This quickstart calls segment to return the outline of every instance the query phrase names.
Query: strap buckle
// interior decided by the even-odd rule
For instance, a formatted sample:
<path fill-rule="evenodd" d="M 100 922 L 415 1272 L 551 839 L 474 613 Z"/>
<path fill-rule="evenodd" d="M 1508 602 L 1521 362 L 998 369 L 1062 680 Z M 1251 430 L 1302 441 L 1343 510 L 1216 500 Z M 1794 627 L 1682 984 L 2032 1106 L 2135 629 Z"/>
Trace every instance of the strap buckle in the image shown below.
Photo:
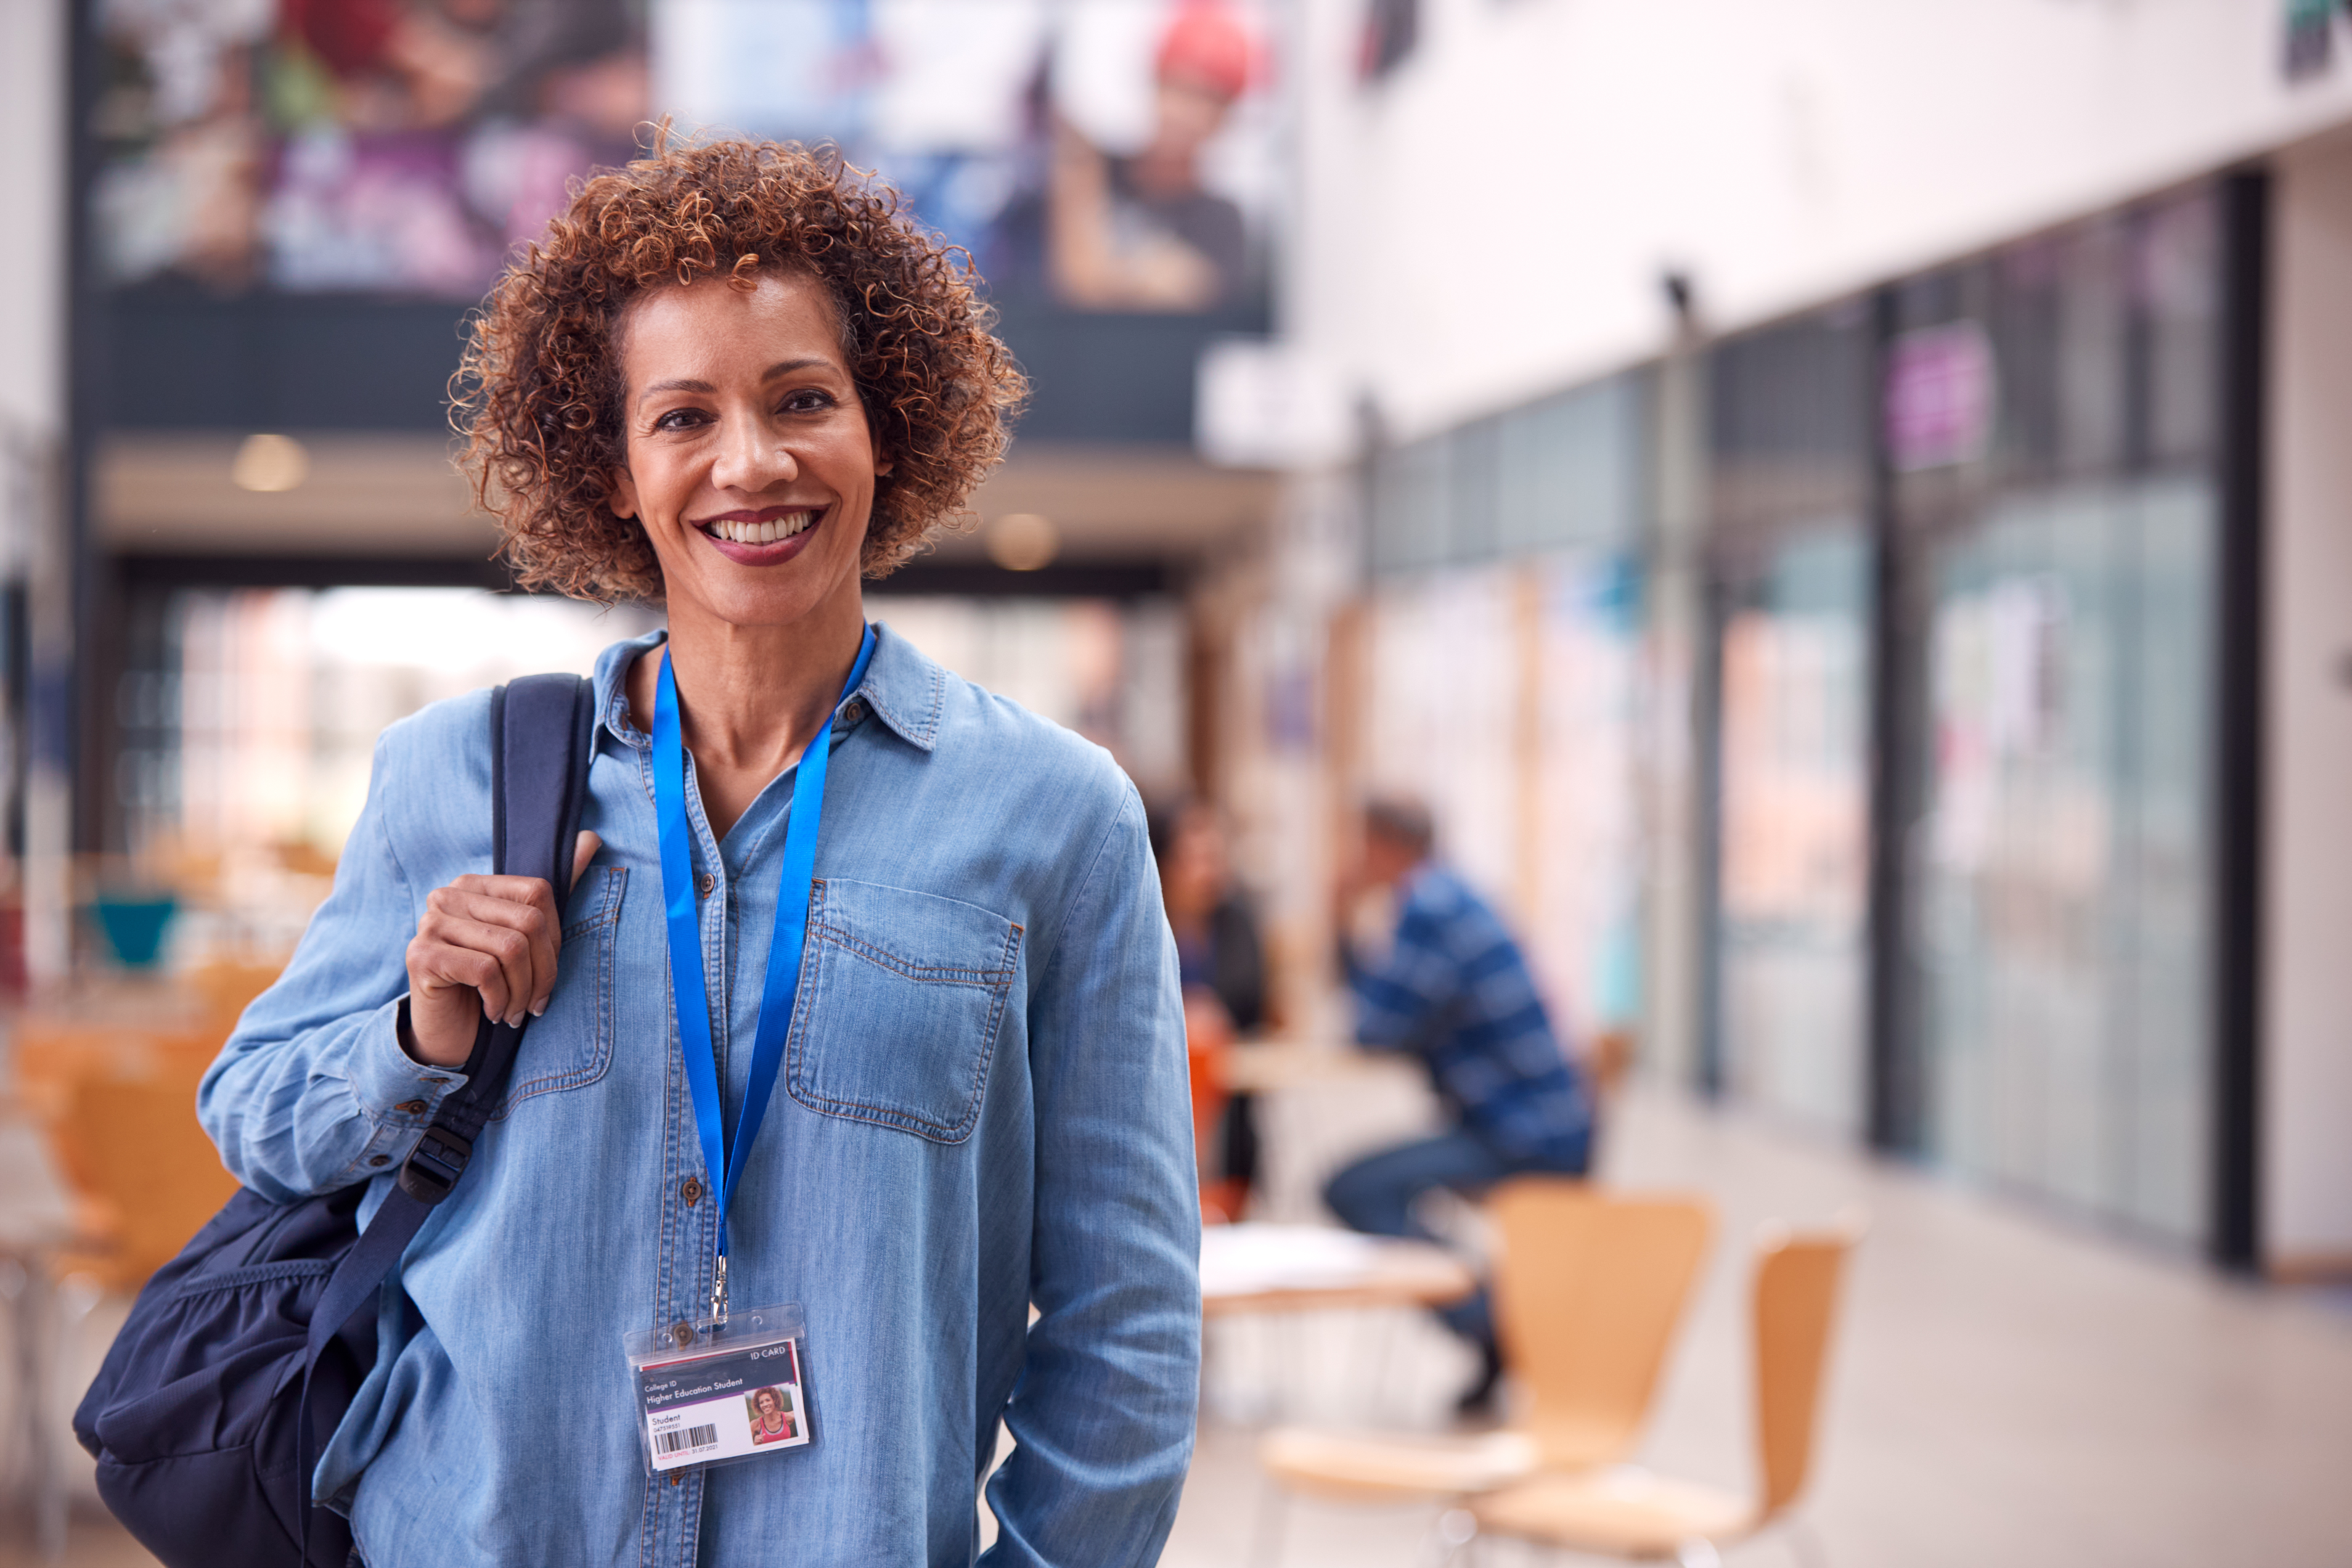
<path fill-rule="evenodd" d="M 427 1129 L 399 1173 L 398 1184 L 402 1190 L 427 1206 L 436 1205 L 448 1195 L 471 1158 L 472 1143 L 468 1139 L 437 1123 Z"/>

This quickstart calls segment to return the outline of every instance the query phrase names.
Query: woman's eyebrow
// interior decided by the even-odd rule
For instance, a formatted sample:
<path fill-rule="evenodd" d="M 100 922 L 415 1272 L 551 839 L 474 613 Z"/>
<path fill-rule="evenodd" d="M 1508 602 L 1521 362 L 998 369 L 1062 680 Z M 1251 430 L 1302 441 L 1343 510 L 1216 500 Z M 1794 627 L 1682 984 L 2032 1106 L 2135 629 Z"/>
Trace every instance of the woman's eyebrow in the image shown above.
<path fill-rule="evenodd" d="M 673 378 L 648 384 L 640 393 L 639 402 L 656 394 L 676 391 L 680 391 L 708 395 L 715 394 L 716 388 L 707 381 L 692 378 Z M 793 357 L 767 367 L 761 378 L 762 383 L 813 368 L 834 368 L 834 363 L 822 356 Z"/>

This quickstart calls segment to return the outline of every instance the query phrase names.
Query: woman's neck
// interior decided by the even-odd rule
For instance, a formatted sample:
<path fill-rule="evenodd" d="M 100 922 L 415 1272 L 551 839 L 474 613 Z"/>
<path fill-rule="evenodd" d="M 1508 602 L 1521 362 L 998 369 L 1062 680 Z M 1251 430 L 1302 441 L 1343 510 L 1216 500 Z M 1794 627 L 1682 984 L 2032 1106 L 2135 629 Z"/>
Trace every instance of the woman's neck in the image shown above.
<path fill-rule="evenodd" d="M 789 766 L 828 719 L 860 648 L 864 627 L 861 596 L 835 595 L 805 618 L 783 625 L 745 626 L 674 609 L 667 647 L 677 694 L 682 740 L 694 758 L 699 792 L 714 833 L 722 837 L 765 785 Z M 628 675 L 632 718 L 641 730 L 651 732 L 662 649 L 641 655 Z"/>

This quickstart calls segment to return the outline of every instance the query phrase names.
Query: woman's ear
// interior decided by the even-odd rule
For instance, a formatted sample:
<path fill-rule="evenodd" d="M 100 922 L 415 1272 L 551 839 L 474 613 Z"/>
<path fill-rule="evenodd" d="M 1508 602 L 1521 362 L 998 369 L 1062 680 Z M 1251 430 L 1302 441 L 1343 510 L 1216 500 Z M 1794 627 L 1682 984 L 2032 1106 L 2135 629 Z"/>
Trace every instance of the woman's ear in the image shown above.
<path fill-rule="evenodd" d="M 638 498 L 633 477 L 626 468 L 616 467 L 608 470 L 608 486 L 607 505 L 617 518 L 626 521 L 637 518 L 639 511 Z"/>

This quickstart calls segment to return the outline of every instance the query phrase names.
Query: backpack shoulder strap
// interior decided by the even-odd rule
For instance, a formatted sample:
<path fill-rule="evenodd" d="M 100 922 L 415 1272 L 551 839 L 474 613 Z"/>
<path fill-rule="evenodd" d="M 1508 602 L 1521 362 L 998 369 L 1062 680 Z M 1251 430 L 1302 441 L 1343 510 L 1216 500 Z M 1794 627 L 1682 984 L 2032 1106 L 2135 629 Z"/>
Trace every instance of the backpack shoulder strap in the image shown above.
<path fill-rule="evenodd" d="M 494 871 L 502 874 L 538 878 L 550 882 L 560 911 L 571 892 L 572 844 L 584 795 L 593 718 L 593 686 L 576 676 L 534 676 L 492 690 L 490 708 Z M 399 1189 L 428 1208 L 446 1196 L 470 1159 L 472 1143 L 504 1095 L 528 1018 L 513 1026 L 484 1019 L 466 1066 L 467 1084 L 446 1100 L 398 1175 Z"/>
<path fill-rule="evenodd" d="M 583 805 L 594 717 L 593 684 L 578 677 L 558 674 L 525 678 L 492 691 L 494 864 L 500 873 L 541 878 L 551 883 L 560 908 L 570 892 L 572 839 Z"/>
<path fill-rule="evenodd" d="M 574 675 L 531 676 L 492 690 L 489 713 L 494 871 L 548 879 L 561 911 L 571 889 L 573 840 L 585 796 L 595 718 L 593 683 Z M 471 1158 L 473 1142 L 505 1093 L 524 1028 L 484 1020 L 465 1068 L 468 1082 L 444 1101 L 373 1219 L 338 1266 L 311 1317 L 306 1359 L 305 1406 L 300 1422 L 303 1496 L 308 1499 L 310 1470 L 327 1433 L 315 1432 L 306 1377 L 330 1342 L 375 1295 L 436 1205 L 449 1194 Z"/>

